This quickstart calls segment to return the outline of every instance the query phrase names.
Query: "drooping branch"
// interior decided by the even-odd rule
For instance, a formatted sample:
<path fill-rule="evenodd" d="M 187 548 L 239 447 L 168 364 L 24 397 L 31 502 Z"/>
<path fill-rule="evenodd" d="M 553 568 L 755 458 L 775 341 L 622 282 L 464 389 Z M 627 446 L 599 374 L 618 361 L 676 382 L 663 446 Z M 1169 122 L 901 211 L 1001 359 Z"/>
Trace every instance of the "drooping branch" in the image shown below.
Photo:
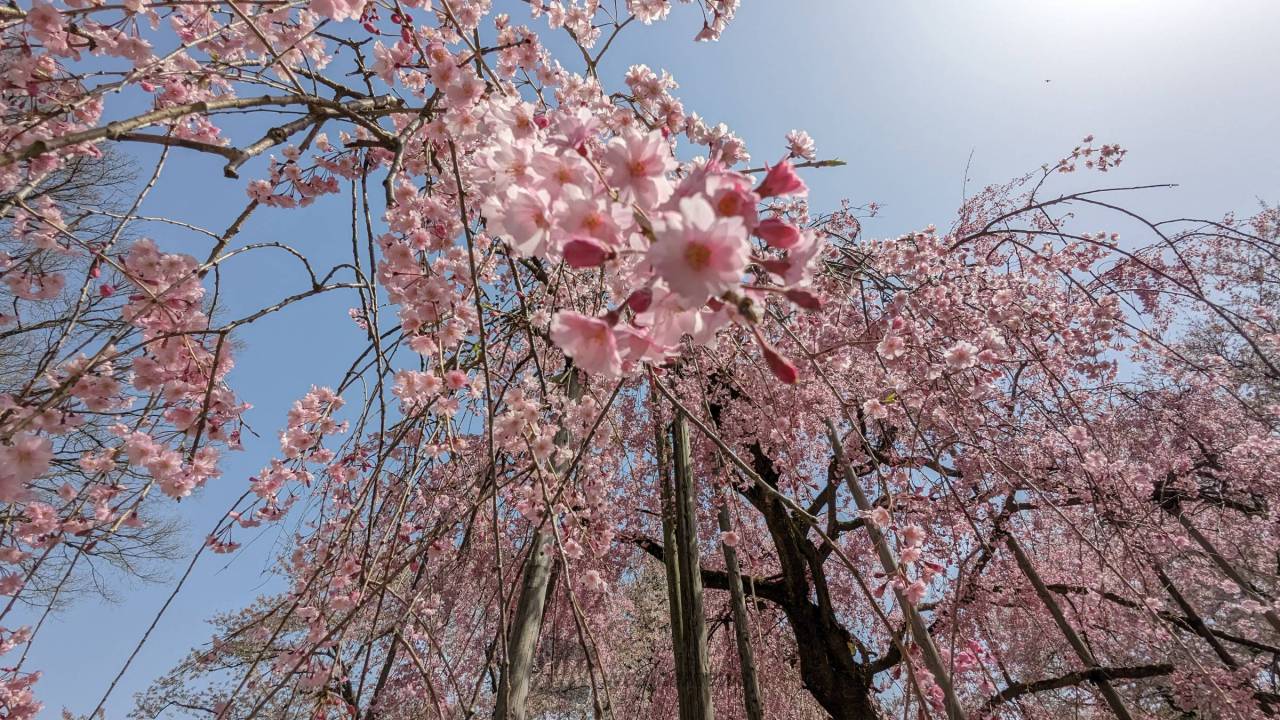
<path fill-rule="evenodd" d="M 944 695 L 946 711 L 950 720 L 963 720 L 965 713 L 956 696 L 949 672 L 923 618 L 901 589 L 895 584 L 894 591 L 900 607 L 912 629 L 912 637 L 921 649 L 925 663 Z M 843 448 L 834 424 L 827 420 L 826 427 L 829 441 L 837 462 L 844 472 L 846 484 L 854 498 L 859 510 L 864 513 L 871 513 L 873 509 L 871 504 L 844 456 Z M 894 577 L 898 570 L 898 562 L 882 533 L 874 523 L 864 523 L 863 527 L 872 541 L 886 577 Z"/>
<path fill-rule="evenodd" d="M 400 108 L 403 104 L 401 100 L 392 96 L 359 99 L 345 102 L 329 101 L 315 95 L 282 95 L 216 99 L 166 107 L 91 129 L 36 141 L 23 148 L 0 153 L 0 168 L 19 161 L 32 159 L 71 146 L 108 140 L 120 140 L 135 130 L 189 115 L 204 115 L 221 110 L 242 109 L 270 106 L 286 107 L 299 105 L 321 111 L 334 112 L 353 119 L 360 119 L 360 113 Z M 362 126 L 369 128 L 370 123 L 362 122 Z"/>
<path fill-rule="evenodd" d="M 1031 583 L 1037 595 L 1050 613 L 1055 623 L 1078 657 L 1086 666 L 1086 672 L 1098 669 L 1098 664 L 1092 652 L 1071 624 L 1023 550 L 1020 543 L 1010 534 L 1006 534 L 1005 539 L 1008 546 L 1013 553 L 1019 568 Z M 1131 720 L 1132 716 L 1123 701 L 1110 682 L 1107 676 L 1094 674 L 1087 677 L 1098 689 L 1115 715 L 1122 720 Z"/>
<path fill-rule="evenodd" d="M 1124 597 L 1114 592 L 1088 588 L 1084 586 L 1058 583 L 1046 584 L 1047 589 L 1054 593 L 1063 595 L 1082 594 L 1094 594 L 1110 602 L 1129 609 L 1140 610 L 1143 606 L 1135 601 Z M 1254 650 L 1280 656 L 1280 647 L 1248 638 L 1214 627 L 1209 627 L 1206 622 L 1205 629 L 1217 639 Z M 1196 623 L 1194 618 L 1164 610 L 1158 610 L 1155 615 L 1160 619 L 1182 629 L 1196 632 Z"/>

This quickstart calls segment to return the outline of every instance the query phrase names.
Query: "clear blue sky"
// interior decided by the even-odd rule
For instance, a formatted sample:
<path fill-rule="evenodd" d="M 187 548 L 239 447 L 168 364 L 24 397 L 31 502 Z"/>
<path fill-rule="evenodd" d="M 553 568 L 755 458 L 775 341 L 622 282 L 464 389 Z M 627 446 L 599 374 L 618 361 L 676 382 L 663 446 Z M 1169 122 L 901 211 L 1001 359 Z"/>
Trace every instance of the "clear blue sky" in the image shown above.
<path fill-rule="evenodd" d="M 666 24 L 627 29 L 600 73 L 615 88 L 628 64 L 640 62 L 675 73 L 686 108 L 731 125 L 761 160 L 776 159 L 788 129 L 806 128 L 816 140 L 821 158 L 843 158 L 849 165 L 806 175 L 818 208 L 848 197 L 856 203 L 880 202 L 883 213 L 864 228 L 872 236 L 892 235 L 932 223 L 947 227 L 961 199 L 966 164 L 972 154 L 970 190 L 1014 177 L 1060 157 L 1088 132 L 1131 150 L 1122 168 L 1104 179 L 1111 184 L 1181 183 L 1180 189 L 1131 197 L 1129 205 L 1159 217 L 1218 216 L 1227 211 L 1251 212 L 1259 199 L 1280 200 L 1280 83 L 1275 82 L 1280 63 L 1280 4 L 1271 0 L 1073 0 L 1069 1 L 748 0 L 719 44 L 693 44 L 700 22 L 697 11 L 679 4 Z M 176 509 L 189 526 L 186 548 L 192 549 L 277 447 L 274 434 L 290 404 L 313 383 L 335 383 L 360 338 L 345 315 L 354 299 L 334 294 L 247 329 L 231 383 L 256 406 L 247 417 L 264 438 L 228 460 L 223 477 Z M 166 585 L 120 588 L 115 605 L 84 597 L 47 627 L 28 663 L 46 674 L 36 688 L 52 720 L 64 706 L 81 714 L 92 708 L 170 590 Z M 109 718 L 123 717 L 137 692 L 210 635 L 205 619 L 215 612 L 247 604 L 270 586 L 264 573 L 278 538 L 273 530 L 238 556 L 206 556 L 107 706 Z M 177 160 L 142 212 L 223 228 L 244 202 L 244 182 L 223 180 L 218 162 L 204 156 Z M 244 242 L 282 240 L 323 258 L 340 253 L 347 240 L 342 197 L 304 211 L 268 211 L 257 214 L 239 238 Z M 303 289 L 302 276 L 286 258 L 258 254 L 255 261 L 229 266 L 230 313 Z M 198 256 L 208 249 L 203 240 L 155 226 L 147 230 L 169 247 L 188 247 Z M 496 2 L 523 23 L 521 2 Z M 561 54 L 570 67 L 576 54 Z"/>

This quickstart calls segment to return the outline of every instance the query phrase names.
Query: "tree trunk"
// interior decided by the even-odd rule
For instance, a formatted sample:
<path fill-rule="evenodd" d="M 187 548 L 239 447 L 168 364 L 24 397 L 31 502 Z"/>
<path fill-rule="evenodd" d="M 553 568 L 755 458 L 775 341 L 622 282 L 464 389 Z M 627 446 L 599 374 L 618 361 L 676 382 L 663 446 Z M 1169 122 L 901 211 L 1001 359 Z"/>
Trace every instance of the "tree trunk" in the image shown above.
<path fill-rule="evenodd" d="M 769 591 L 769 599 L 783 610 L 795 639 L 799 672 L 804 688 L 833 720 L 878 720 L 880 716 L 874 697 L 873 681 L 876 675 L 899 664 L 902 660 L 896 646 L 890 645 L 882 655 L 859 662 L 854 658 L 854 638 L 844 626 L 830 601 L 822 555 L 807 537 L 808 527 L 792 517 L 787 507 L 775 496 L 753 484 L 738 491 L 763 516 L 778 556 L 781 578 Z M 751 467 L 769 487 L 777 489 L 779 478 L 774 465 L 757 442 L 748 447 Z M 710 407 L 712 417 L 718 426 L 721 407 L 713 403 Z"/>
<path fill-rule="evenodd" d="M 547 546 L 550 540 L 550 533 L 537 529 L 531 541 L 515 615 L 509 631 L 507 648 L 508 656 L 506 671 L 500 679 L 494 716 L 498 720 L 525 720 L 527 699 L 533 666 L 533 660 L 539 639 L 552 562 Z"/>
<path fill-rule="evenodd" d="M 810 596 L 824 597 L 814 586 L 826 582 L 821 563 L 810 564 L 808 558 L 816 556 L 816 550 L 805 536 L 805 529 L 791 518 L 786 508 L 776 498 L 751 486 L 742 494 L 762 513 L 778 554 L 782 574 L 783 596 L 781 605 L 795 638 L 802 682 L 814 699 L 835 720 L 877 720 L 879 715 L 872 697 L 872 681 L 877 668 L 854 661 L 852 647 L 853 638 L 839 620 L 829 603 L 815 604 Z M 776 473 L 757 445 L 752 450 L 755 471 L 772 484 L 776 484 Z M 900 661 L 895 649 L 891 647 L 888 656 L 878 659 L 888 668 Z"/>
<path fill-rule="evenodd" d="M 540 527 L 535 528 L 526 564 L 515 614 L 508 632 L 506 665 L 499 682 L 494 713 L 495 720 L 526 720 L 526 705 L 547 597 L 553 586 L 549 582 L 553 560 L 549 545 L 552 541 L 553 533 Z M 577 372 L 572 369 L 566 395 L 572 400 L 580 399 L 584 391 Z M 562 447 L 568 444 L 571 435 L 561 426 L 554 439 L 555 445 Z M 553 518 L 547 517 L 544 522 L 554 522 Z M 559 467 L 558 471 L 563 472 L 566 467 Z"/>
<path fill-rule="evenodd" d="M 679 554 L 677 550 L 677 512 L 671 473 L 669 467 L 669 456 L 665 433 L 660 420 L 655 420 L 655 427 L 657 463 L 659 478 L 663 535 L 663 547 L 667 550 L 662 557 L 665 571 L 670 629 L 677 688 L 687 687 L 688 683 L 685 673 L 686 668 L 679 655 L 684 645 Z"/>

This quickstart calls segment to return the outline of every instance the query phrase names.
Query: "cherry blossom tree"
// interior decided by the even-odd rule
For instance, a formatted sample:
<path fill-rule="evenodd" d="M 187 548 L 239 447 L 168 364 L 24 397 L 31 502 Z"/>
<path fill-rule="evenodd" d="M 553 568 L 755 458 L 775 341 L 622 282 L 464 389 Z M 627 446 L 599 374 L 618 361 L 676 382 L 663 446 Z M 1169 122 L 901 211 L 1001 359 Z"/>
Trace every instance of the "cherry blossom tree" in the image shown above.
<path fill-rule="evenodd" d="M 1130 195 L 1101 181 L 1126 151 L 1088 138 L 1061 160 L 968 200 L 950 225 L 877 240 L 861 233 L 868 207 L 811 208 L 806 191 L 828 165 L 806 133 L 794 130 L 758 162 L 731 130 L 685 108 L 672 77 L 642 64 L 606 78 L 599 64 L 618 34 L 694 17 L 664 0 L 533 0 L 496 10 L 488 0 L 46 3 L 1 7 L 0 164 L 4 348 L 19 348 L 0 394 L 0 585 L 7 619 L 17 603 L 51 603 L 79 558 L 147 538 L 156 503 L 197 496 L 208 482 L 243 484 L 188 565 L 237 550 L 252 527 L 297 527 L 275 568 L 285 587 L 218 616 L 213 637 L 139 698 L 135 716 L 326 718 L 846 718 L 1269 717 L 1280 707 L 1280 548 L 1272 515 L 1280 496 L 1275 289 L 1280 232 L 1274 208 L 1244 220 L 1158 222 L 1127 208 Z M 299 397 L 278 428 L 279 450 L 252 479 L 223 475 L 225 455 L 240 450 L 247 404 L 231 380 L 239 329 L 331 292 L 350 296 L 362 343 L 339 348 L 350 368 Z M 242 211 L 214 229 L 141 213 L 146 197 L 171 167 L 210 155 L 245 192 Z M 241 234 L 254 214 L 321 212 L 343 201 L 350 212 L 334 221 L 351 255 L 325 268 L 312 248 Z M 48 191 L 62 177 L 123 147 L 150 147 L 160 158 L 126 202 Z M 3 627 L 0 713 L 15 720 L 41 712 L 39 670 L 24 663 L 41 627 Z M 287 253 L 309 279 L 301 289 L 262 288 L 253 313 L 227 313 L 223 279 L 264 253 Z M 700 0 L 700 41 L 731 31 L 735 0 Z M 1080 229 L 1083 215 L 1125 227 L 1125 234 Z M 541 38 L 567 36 L 571 53 L 555 58 Z"/>

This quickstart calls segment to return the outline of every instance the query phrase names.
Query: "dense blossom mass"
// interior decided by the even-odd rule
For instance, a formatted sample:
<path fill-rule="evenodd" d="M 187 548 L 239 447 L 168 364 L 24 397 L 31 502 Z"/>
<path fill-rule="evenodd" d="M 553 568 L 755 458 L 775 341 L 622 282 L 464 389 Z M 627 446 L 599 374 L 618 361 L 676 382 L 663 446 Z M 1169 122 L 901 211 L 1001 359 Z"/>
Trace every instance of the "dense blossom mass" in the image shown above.
<path fill-rule="evenodd" d="M 27 653 L 64 597 L 114 564 L 117 578 L 166 553 L 168 502 L 203 502 L 203 486 L 232 483 L 239 494 L 190 561 L 235 554 L 262 528 L 278 527 L 280 592 L 249 599 L 214 619 L 215 635 L 136 700 L 135 718 L 795 718 L 1266 718 L 1280 712 L 1280 536 L 1280 211 L 1210 221 L 1148 222 L 1103 182 L 1126 151 L 1088 138 L 1061 160 L 967 200 L 952 223 L 888 239 L 864 238 L 860 222 L 875 206 L 810 207 L 807 191 L 830 165 L 809 133 L 795 129 L 754 159 L 729 126 L 705 120 L 675 95 L 676 79 L 644 64 L 609 73 L 601 62 L 617 36 L 656 22 L 687 23 L 698 41 L 730 32 L 738 0 L 525 0 L 149 1 L 21 0 L 0 10 L 0 600 L 0 719 L 27 720 L 66 704 L 45 694 Z M 314 385 L 278 422 L 279 450 L 249 479 L 224 472 L 249 429 L 233 371 L 241 327 L 291 320 L 298 307 L 327 292 L 347 296 L 364 343 L 332 349 L 351 369 Z M 146 196 L 176 166 L 199 178 L 211 156 L 244 192 L 242 210 L 215 228 L 146 213 Z M 225 291 L 247 262 L 284 252 L 310 279 L 301 288 L 256 287 L 229 312 Z M 259 237 L 245 223 L 265 214 L 333 213 L 330 238 Z M 313 258 L 350 245 L 349 256 L 327 268 Z M 96 707 L 66 707 L 69 717 L 97 716 L 115 685 Z"/>

